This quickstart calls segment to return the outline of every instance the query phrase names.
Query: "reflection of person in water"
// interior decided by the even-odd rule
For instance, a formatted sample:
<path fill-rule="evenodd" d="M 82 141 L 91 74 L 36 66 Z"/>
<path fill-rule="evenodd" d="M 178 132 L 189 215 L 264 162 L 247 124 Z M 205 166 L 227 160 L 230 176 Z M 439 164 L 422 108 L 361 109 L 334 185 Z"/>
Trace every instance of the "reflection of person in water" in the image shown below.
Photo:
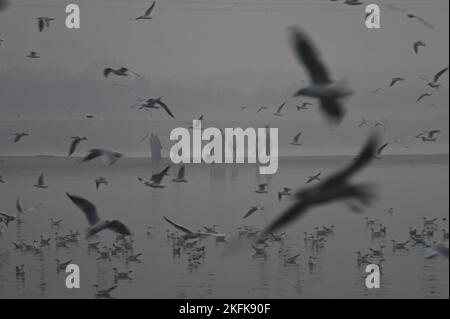
<path fill-rule="evenodd" d="M 150 138 L 150 142 L 151 154 L 152 164 L 158 165 L 160 163 L 161 159 L 162 146 L 160 141 L 157 135 L 151 134 Z"/>

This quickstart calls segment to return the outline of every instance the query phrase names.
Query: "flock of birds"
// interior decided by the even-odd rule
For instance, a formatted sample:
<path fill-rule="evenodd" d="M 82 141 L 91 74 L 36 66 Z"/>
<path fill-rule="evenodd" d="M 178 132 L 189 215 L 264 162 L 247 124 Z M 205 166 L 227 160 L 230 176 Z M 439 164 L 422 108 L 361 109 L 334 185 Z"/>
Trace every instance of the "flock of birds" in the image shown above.
<path fill-rule="evenodd" d="M 236 236 L 216 231 L 217 225 L 203 226 L 203 230 L 194 230 L 175 221 L 169 216 L 164 216 L 167 225 L 173 227 L 175 231 L 165 231 L 175 258 L 185 253 L 187 257 L 189 268 L 194 270 L 206 260 L 206 246 L 202 243 L 209 238 L 222 242 L 234 242 L 242 237 L 251 238 L 251 246 L 256 256 L 264 256 L 270 242 L 283 242 L 286 236 L 285 229 L 308 212 L 324 204 L 341 201 L 348 203 L 352 211 L 359 212 L 372 204 L 376 197 L 374 185 L 367 183 L 355 183 L 351 181 L 357 173 L 364 169 L 375 159 L 380 160 L 383 151 L 390 143 L 381 143 L 378 133 L 374 132 L 370 136 L 358 155 L 346 166 L 329 176 L 323 178 L 321 172 L 309 176 L 305 184 L 296 191 L 286 187 L 278 192 L 278 201 L 288 197 L 291 202 L 290 206 L 261 230 L 245 225 L 239 227 Z M 316 100 L 323 115 L 329 122 L 338 125 L 347 114 L 342 100 L 349 97 L 354 93 L 345 81 L 335 81 L 329 71 L 313 41 L 303 29 L 297 26 L 289 27 L 291 44 L 294 54 L 309 76 L 312 85 L 299 88 L 292 98 L 303 96 Z M 88 250 L 97 252 L 97 260 L 111 261 L 112 256 L 123 258 L 127 265 L 140 262 L 141 253 L 133 252 L 133 232 L 123 221 L 103 219 L 95 204 L 89 200 L 78 195 L 67 193 L 67 199 L 83 213 L 88 225 L 86 236 Z M 393 251 L 408 250 L 410 246 L 422 245 L 426 250 L 426 257 L 431 258 L 438 254 L 448 257 L 448 230 L 443 230 L 443 240 L 429 242 L 429 238 L 434 238 L 438 226 L 437 221 L 424 219 L 424 229 L 409 229 L 409 241 L 401 242 L 392 239 Z M 56 248 L 70 248 L 70 244 L 80 242 L 80 232 L 71 230 L 67 235 L 55 232 L 52 238 L 41 235 L 39 240 L 28 243 L 23 241 L 13 242 L 13 250 L 38 254 L 45 254 L 45 248 L 53 244 Z M 318 261 L 316 253 L 325 248 L 328 239 L 333 235 L 334 226 L 317 226 L 311 233 L 305 233 L 304 241 L 309 247 L 308 267 L 313 270 Z M 40 204 L 27 208 L 18 198 L 15 213 L 0 212 L 0 234 L 7 231 L 10 223 L 23 223 L 27 214 L 38 209 Z M 111 166 L 125 155 L 115 151 L 101 148 L 95 148 L 90 150 L 80 161 L 81 163 L 97 159 Z M 121 280 L 132 280 L 132 270 L 121 271 L 115 267 L 112 268 L 115 285 L 111 287 L 101 287 L 96 283 L 96 297 L 108 299 Z M 368 252 L 357 252 L 357 263 L 361 265 L 369 263 L 381 264 L 385 255 L 383 250 L 385 246 L 381 245 L 379 249 L 370 248 Z M 173 113 L 160 97 L 139 99 L 139 110 L 163 109 L 171 118 L 175 118 Z M 139 177 L 138 180 L 142 185 L 153 188 L 164 188 L 163 180 L 169 173 L 172 165 L 169 165 L 149 178 Z M 366 225 L 372 238 L 385 238 L 387 233 L 386 226 L 367 218 Z M 103 70 L 104 77 L 133 75 L 140 77 L 137 73 L 125 67 L 115 68 L 110 67 Z M 106 230 L 116 233 L 116 241 L 110 246 L 102 246 L 98 236 Z M 280 247 L 280 257 L 284 265 L 298 264 L 300 254 L 288 254 Z M 425 142 L 435 142 L 440 131 L 436 129 L 423 132 L 414 137 Z M 431 82 L 423 77 L 429 87 L 437 90 L 441 87 L 440 81 L 444 73 L 448 71 L 447 67 L 437 73 Z M 89 139 L 84 136 L 72 136 L 68 156 L 75 154 L 78 145 Z M 43 16 L 37 18 L 39 31 L 43 32 L 50 27 L 55 18 Z M 188 183 L 185 174 L 185 166 L 181 165 L 172 183 Z M 15 265 L 15 273 L 17 278 L 24 280 L 27 273 L 26 264 Z M 241 218 L 248 220 L 255 213 L 264 211 L 264 206 L 254 205 Z M 151 20 L 155 2 L 141 15 L 133 20 Z M 408 18 L 416 19 L 426 26 L 432 28 L 431 24 L 416 15 L 393 6 L 390 8 L 406 12 Z M 56 272 L 64 271 L 73 260 L 62 261 L 56 258 Z M 16 132 L 13 142 L 17 143 L 31 135 L 27 132 Z M 260 184 L 254 192 L 263 196 L 268 193 L 268 184 Z M 42 173 L 34 186 L 40 189 L 48 188 Z M 302 130 L 293 137 L 291 145 L 301 146 Z M 107 179 L 101 176 L 95 179 L 96 188 L 108 185 Z M 427 46 L 424 41 L 416 41 L 412 47 L 417 55 L 421 47 Z M 307 110 L 314 105 L 308 101 L 297 106 L 298 111 Z M 51 227 L 58 228 L 63 222 L 63 218 L 50 220 Z M 393 77 L 388 87 L 393 87 L 406 78 Z M 274 112 L 274 116 L 283 116 L 284 101 Z M 362 1 L 352 0 L 345 0 L 346 5 L 361 5 Z M 39 53 L 32 51 L 28 54 L 28 58 L 39 59 Z M 418 102 L 432 94 L 426 93 L 418 97 Z M 148 226 L 147 234 L 151 235 L 155 231 L 152 226 Z M 370 124 L 363 118 L 359 128 Z M 258 107 L 257 113 L 268 110 L 268 107 Z M 0 174 L 0 184 L 6 184 L 5 180 Z M 383 123 L 377 122 L 374 127 L 384 127 Z M 85 117 L 94 118 L 91 113 Z M 381 87 L 375 93 L 381 92 Z"/>

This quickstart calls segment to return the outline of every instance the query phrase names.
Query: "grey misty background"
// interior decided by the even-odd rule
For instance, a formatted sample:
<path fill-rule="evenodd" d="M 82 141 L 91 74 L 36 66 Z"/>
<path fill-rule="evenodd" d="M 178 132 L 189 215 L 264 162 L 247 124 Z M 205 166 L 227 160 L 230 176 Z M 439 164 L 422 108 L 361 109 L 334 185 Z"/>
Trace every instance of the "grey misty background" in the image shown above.
<path fill-rule="evenodd" d="M 385 140 L 392 142 L 385 154 L 448 154 L 448 74 L 443 76 L 441 90 L 428 89 L 418 76 L 430 77 L 448 64 L 448 4 L 436 1 L 371 1 L 381 5 L 381 30 L 367 30 L 364 24 L 364 6 L 351 7 L 328 1 L 300 1 L 298 6 L 240 5 L 235 8 L 220 1 L 220 5 L 200 3 L 157 1 L 153 21 L 138 23 L 129 20 L 140 14 L 148 5 L 147 1 L 74 1 L 81 6 L 81 30 L 67 30 L 64 25 L 65 18 L 64 5 L 56 1 L 40 1 L 33 5 L 25 1 L 11 1 L 12 6 L 4 13 L 0 13 L 0 37 L 6 40 L 0 51 L 0 155 L 66 155 L 71 135 L 86 135 L 90 140 L 80 145 L 79 154 L 92 147 L 103 146 L 123 151 L 127 156 L 142 156 L 148 154 L 148 145 L 139 140 L 149 132 L 158 133 L 167 151 L 170 129 L 179 126 L 188 126 L 190 121 L 203 113 L 206 119 L 204 126 L 231 127 L 261 127 L 267 125 L 280 128 L 279 146 L 281 155 L 317 155 L 354 154 L 363 141 L 367 128 L 356 129 L 362 116 L 373 123 L 380 121 L 386 125 Z M 304 70 L 296 61 L 287 43 L 286 26 L 299 23 L 311 34 L 335 77 L 348 79 L 356 93 L 347 103 L 348 115 L 339 128 L 329 128 L 316 109 L 298 112 L 294 107 L 307 99 L 288 100 L 289 96 L 308 79 Z M 177 121 L 158 111 L 150 113 L 129 108 L 139 98 L 161 96 L 173 111 Z M 408 20 L 402 12 L 391 11 L 382 6 L 388 3 L 396 3 L 435 23 L 436 29 L 428 29 L 416 21 Z M 141 74 L 144 78 L 103 78 L 102 71 L 105 66 L 126 66 Z M 412 136 L 429 129 L 441 129 L 442 133 L 436 143 L 423 143 Z M 42 15 L 52 16 L 57 19 L 44 33 L 38 33 L 35 18 Z M 305 130 L 302 149 L 289 147 L 289 139 L 300 130 Z M 11 142 L 15 131 L 29 131 L 32 135 L 15 145 Z M 412 43 L 418 39 L 428 43 L 417 56 L 413 53 Z M 279 105 L 286 100 L 285 117 L 277 118 L 271 115 Z M 407 79 L 393 88 L 387 88 L 393 76 L 403 76 Z M 28 59 L 24 56 L 31 50 L 39 52 L 41 59 Z M 416 103 L 417 96 L 426 92 L 433 93 L 432 97 Z M 255 114 L 258 106 L 268 106 L 270 110 Z M 85 113 L 95 114 L 97 118 L 89 121 L 83 117 Z M 380 87 L 384 89 L 375 95 L 373 90 Z M 241 112 L 241 106 L 253 107 Z"/>

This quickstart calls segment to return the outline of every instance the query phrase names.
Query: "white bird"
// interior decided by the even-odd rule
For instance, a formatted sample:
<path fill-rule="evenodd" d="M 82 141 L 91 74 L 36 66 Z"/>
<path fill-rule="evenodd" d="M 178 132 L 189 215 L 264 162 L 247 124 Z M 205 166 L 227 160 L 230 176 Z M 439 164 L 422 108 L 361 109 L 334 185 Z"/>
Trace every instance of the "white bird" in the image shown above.
<path fill-rule="evenodd" d="M 283 102 L 277 109 L 275 113 L 272 113 L 276 116 L 283 116 L 283 113 L 282 115 L 281 111 L 285 105 L 287 103 Z"/>
<path fill-rule="evenodd" d="M 184 234 L 182 238 L 185 240 L 187 239 L 191 239 L 208 236 L 216 237 L 220 238 L 226 236 L 226 234 L 214 233 L 206 232 L 194 231 L 185 226 L 182 225 L 174 222 L 165 216 L 163 216 L 164 220 L 170 224 L 177 229 L 183 232 Z"/>
<path fill-rule="evenodd" d="M 143 15 L 139 16 L 133 20 L 148 20 L 152 19 L 151 14 L 155 6 L 156 1 L 153 1 L 153 2 L 149 8 L 147 9 Z"/>
<path fill-rule="evenodd" d="M 50 21 L 54 21 L 55 19 L 52 17 L 39 17 L 37 18 L 38 22 L 38 28 L 41 33 L 44 29 L 44 28 L 48 28 L 50 25 Z"/>
<path fill-rule="evenodd" d="M 262 206 L 251 206 L 248 212 L 244 215 L 242 219 L 246 219 L 247 218 L 254 213 L 258 211 L 263 211 L 264 209 L 264 207 Z"/>
<path fill-rule="evenodd" d="M 122 154 L 118 152 L 109 150 L 101 149 L 91 149 L 88 153 L 81 161 L 82 162 L 86 162 L 92 160 L 96 158 L 100 158 L 102 162 L 108 165 L 112 165 L 113 164 L 118 160 L 123 157 L 123 154 Z"/>
<path fill-rule="evenodd" d="M 436 89 L 439 89 L 441 85 L 438 82 L 441 76 L 448 71 L 448 67 L 446 67 L 435 74 L 433 78 L 433 81 L 429 81 L 429 80 L 423 77 L 418 78 L 421 79 L 425 81 L 429 87 Z"/>
<path fill-rule="evenodd" d="M 17 220 L 15 219 L 20 220 L 22 214 L 34 211 L 36 209 L 41 205 L 40 203 L 33 206 L 25 209 L 21 200 L 17 198 L 16 203 L 16 214 L 14 215 L 6 213 L 7 212 L 0 211 L 0 218 L 1 216 L 3 220 L 5 220 L 7 224 L 12 221 Z"/>
<path fill-rule="evenodd" d="M 70 147 L 68 156 L 70 156 L 75 152 L 76 148 L 81 141 L 89 140 L 85 137 L 79 136 L 74 136 L 70 138 L 72 139 L 72 141 Z"/>
<path fill-rule="evenodd" d="M 28 137 L 30 134 L 26 132 L 19 132 L 14 134 L 15 138 L 14 139 L 14 143 L 16 143 L 20 141 L 23 137 Z"/>
<path fill-rule="evenodd" d="M 425 47 L 426 45 L 426 43 L 422 41 L 419 40 L 419 41 L 414 42 L 413 47 L 415 54 L 418 54 L 418 51 L 420 47 Z"/>
<path fill-rule="evenodd" d="M 124 235 L 130 235 L 131 233 L 129 229 L 121 222 L 117 220 L 111 220 L 113 221 L 105 220 L 101 220 L 98 214 L 96 206 L 87 200 L 78 196 L 73 195 L 66 193 L 69 198 L 85 215 L 89 224 L 89 227 L 87 233 L 88 238 L 106 229 L 110 230 L 116 233 Z"/>
<path fill-rule="evenodd" d="M 343 118 L 345 114 L 345 108 L 340 104 L 340 99 L 352 95 L 352 91 L 349 88 L 343 81 L 335 82 L 332 80 L 330 75 L 318 52 L 313 43 L 306 33 L 299 26 L 294 26 L 290 28 L 291 34 L 291 40 L 294 53 L 298 59 L 306 68 L 312 82 L 311 86 L 301 89 L 295 93 L 293 97 L 297 97 L 302 95 L 317 98 L 320 100 L 321 109 L 329 119 L 335 122 L 340 122 Z"/>
<path fill-rule="evenodd" d="M 144 183 L 144 185 L 154 188 L 164 188 L 165 186 L 161 184 L 161 183 L 163 179 L 168 173 L 169 169 L 170 169 L 171 165 L 166 166 L 161 172 L 154 174 L 151 176 L 150 180 L 147 180 L 143 178 L 139 177 L 138 180 Z"/>

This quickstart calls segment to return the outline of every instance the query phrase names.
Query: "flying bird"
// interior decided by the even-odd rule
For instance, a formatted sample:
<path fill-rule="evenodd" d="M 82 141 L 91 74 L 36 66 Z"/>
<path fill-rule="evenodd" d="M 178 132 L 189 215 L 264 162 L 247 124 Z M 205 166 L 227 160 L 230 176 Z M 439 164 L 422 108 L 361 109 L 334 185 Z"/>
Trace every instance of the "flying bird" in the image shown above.
<path fill-rule="evenodd" d="M 423 98 L 432 96 L 432 94 L 428 93 L 424 93 L 422 94 L 417 98 L 416 102 L 420 102 Z"/>
<path fill-rule="evenodd" d="M 51 17 L 39 17 L 37 18 L 38 22 L 38 28 L 41 33 L 44 29 L 44 28 L 48 28 L 50 25 L 50 21 L 54 21 L 55 19 Z"/>
<path fill-rule="evenodd" d="M 1 184 L 5 183 L 5 182 L 2 175 L 0 175 L 0 183 L 3 183 Z"/>
<path fill-rule="evenodd" d="M 88 153 L 81 161 L 82 162 L 86 162 L 92 160 L 96 158 L 100 158 L 102 162 L 108 165 L 112 165 L 113 164 L 119 159 L 123 157 L 123 154 L 114 151 L 102 149 L 91 149 Z"/>
<path fill-rule="evenodd" d="M 264 210 L 264 207 L 262 206 L 251 206 L 248 212 L 244 215 L 242 219 L 245 219 L 252 215 L 254 213 L 258 211 L 260 211 Z"/>
<path fill-rule="evenodd" d="M 303 133 L 303 131 L 300 131 L 300 132 L 296 134 L 293 138 L 293 140 L 289 143 L 292 145 L 299 146 L 303 145 L 299 142 L 300 137 Z"/>
<path fill-rule="evenodd" d="M 255 193 L 261 193 L 259 194 L 268 193 L 267 188 L 268 184 L 266 183 L 262 183 L 264 184 L 260 184 L 259 183 L 258 188 L 259 189 L 255 190 Z"/>
<path fill-rule="evenodd" d="M 256 112 L 257 114 L 263 110 L 267 110 L 269 108 L 265 106 L 261 106 L 263 107 L 259 107 Z"/>
<path fill-rule="evenodd" d="M 144 183 L 144 185 L 154 188 L 164 188 L 165 186 L 161 184 L 162 180 L 163 180 L 164 176 L 168 175 L 168 172 L 171 166 L 172 165 L 169 165 L 166 167 L 160 172 L 151 176 L 150 180 L 146 180 L 143 178 L 139 177 L 138 180 Z"/>
<path fill-rule="evenodd" d="M 386 6 L 390 9 L 403 12 L 405 13 L 407 18 L 411 19 L 415 19 L 420 22 L 424 25 L 429 28 L 435 28 L 433 27 L 435 26 L 428 22 L 424 19 L 420 17 L 415 14 L 411 13 L 404 9 L 391 4 L 389 4 Z"/>
<path fill-rule="evenodd" d="M 415 54 L 418 54 L 418 51 L 420 47 L 425 47 L 426 45 L 426 43 L 422 41 L 416 41 L 415 43 L 414 41 L 413 47 Z"/>
<path fill-rule="evenodd" d="M 146 10 L 144 14 L 139 16 L 133 20 L 148 20 L 152 19 L 151 14 L 155 6 L 156 2 L 157 1 L 153 1 L 153 2 L 150 7 Z"/>
<path fill-rule="evenodd" d="M 40 58 L 40 55 L 35 51 L 30 51 L 28 55 L 25 57 L 32 58 Z"/>
<path fill-rule="evenodd" d="M 101 185 L 107 185 L 108 183 L 107 179 L 104 177 L 101 176 L 95 179 L 95 181 L 96 189 L 98 190 Z"/>
<path fill-rule="evenodd" d="M 307 102 L 303 102 L 301 105 L 297 105 L 296 107 L 298 111 L 303 110 L 309 110 L 309 108 L 307 107 L 312 106 L 312 103 Z"/>
<path fill-rule="evenodd" d="M 438 139 L 434 136 L 442 131 L 438 130 L 432 130 L 427 132 L 426 131 L 427 136 L 423 136 L 425 133 L 419 136 L 421 137 L 423 142 L 434 142 Z"/>
<path fill-rule="evenodd" d="M 392 87 L 397 83 L 405 80 L 405 78 L 399 77 L 396 77 L 392 78 L 392 79 L 389 86 Z"/>
<path fill-rule="evenodd" d="M 328 71 L 312 41 L 306 33 L 298 26 L 290 27 L 291 44 L 295 55 L 299 61 L 306 69 L 312 82 L 311 86 L 298 90 L 292 97 L 305 96 L 313 97 L 319 99 L 321 109 L 330 120 L 337 123 L 341 122 L 345 114 L 344 106 L 340 103 L 340 99 L 352 95 L 352 91 L 348 87 L 343 81 L 337 82 L 333 82 Z"/>
<path fill-rule="evenodd" d="M 283 186 L 283 190 L 278 192 L 278 200 L 281 201 L 282 197 L 285 196 L 289 196 L 293 195 L 291 193 L 292 190 L 290 188 L 284 187 Z"/>
<path fill-rule="evenodd" d="M 382 145 L 376 150 L 376 154 L 373 156 L 378 160 L 382 159 L 381 158 L 381 155 L 383 151 L 389 144 L 389 142 L 386 143 Z"/>
<path fill-rule="evenodd" d="M 276 116 L 283 116 L 283 113 L 282 115 L 281 111 L 285 105 L 287 103 L 283 102 L 277 109 L 275 113 L 272 113 Z"/>
<path fill-rule="evenodd" d="M 72 139 L 72 141 L 70 145 L 69 153 L 68 156 L 70 156 L 75 152 L 76 148 L 81 141 L 89 140 L 85 137 L 78 136 L 74 136 L 70 138 Z"/>
<path fill-rule="evenodd" d="M 307 180 L 306 184 L 308 184 L 314 181 L 319 181 L 321 180 L 320 177 L 322 173 L 320 172 L 315 175 L 309 176 Z"/>
<path fill-rule="evenodd" d="M 167 217 L 163 216 L 164 220 L 170 224 L 177 229 L 183 232 L 184 234 L 181 238 L 185 240 L 187 239 L 191 239 L 208 236 L 212 236 L 218 238 L 222 238 L 227 235 L 214 232 L 206 232 L 194 231 L 185 226 L 182 225 L 174 222 Z"/>
<path fill-rule="evenodd" d="M 19 142 L 23 137 L 27 137 L 30 136 L 29 133 L 25 132 L 20 132 L 13 134 L 15 135 L 14 142 L 15 143 Z"/>
<path fill-rule="evenodd" d="M 144 103 L 140 105 L 139 109 L 159 109 L 161 106 L 164 110 L 170 117 L 175 118 L 173 114 L 170 110 L 168 106 L 163 102 L 161 97 L 157 98 L 151 98 L 147 99 Z"/>
<path fill-rule="evenodd" d="M 375 197 L 371 185 L 365 184 L 352 184 L 348 182 L 355 174 L 370 163 L 373 159 L 379 143 L 377 135 L 372 135 L 355 161 L 340 171 L 316 185 L 298 191 L 293 196 L 297 201 L 280 215 L 262 231 L 259 238 L 264 238 L 269 234 L 274 232 L 284 227 L 288 224 L 301 217 L 310 209 L 316 206 L 340 200 L 352 200 L 361 203 L 362 205 L 369 206 Z"/>
<path fill-rule="evenodd" d="M 87 238 L 88 238 L 106 229 L 110 230 L 116 233 L 123 235 L 130 235 L 131 233 L 129 229 L 121 222 L 117 220 L 107 221 L 109 220 L 101 220 L 98 214 L 96 206 L 89 201 L 81 197 L 67 193 L 66 194 L 69 198 L 84 214 L 89 224 L 89 227 L 87 233 Z"/>
<path fill-rule="evenodd" d="M 38 178 L 37 184 L 34 185 L 34 187 L 44 189 L 48 188 L 49 186 L 45 184 L 44 180 L 44 176 L 45 175 L 41 174 L 40 175 Z"/>
<path fill-rule="evenodd" d="M 448 71 L 448 67 L 446 67 L 435 74 L 433 78 L 433 81 L 429 81 L 429 80 L 423 77 L 420 77 L 420 79 L 424 80 L 430 88 L 439 89 L 441 85 L 438 82 L 441 76 Z"/>
<path fill-rule="evenodd" d="M 113 74 L 117 76 L 128 76 L 130 72 L 135 75 L 139 77 L 141 77 L 140 75 L 133 71 L 132 71 L 125 67 L 121 67 L 117 69 L 116 69 L 109 67 L 107 68 L 105 68 L 103 72 L 104 77 L 108 77 L 111 74 Z"/>

